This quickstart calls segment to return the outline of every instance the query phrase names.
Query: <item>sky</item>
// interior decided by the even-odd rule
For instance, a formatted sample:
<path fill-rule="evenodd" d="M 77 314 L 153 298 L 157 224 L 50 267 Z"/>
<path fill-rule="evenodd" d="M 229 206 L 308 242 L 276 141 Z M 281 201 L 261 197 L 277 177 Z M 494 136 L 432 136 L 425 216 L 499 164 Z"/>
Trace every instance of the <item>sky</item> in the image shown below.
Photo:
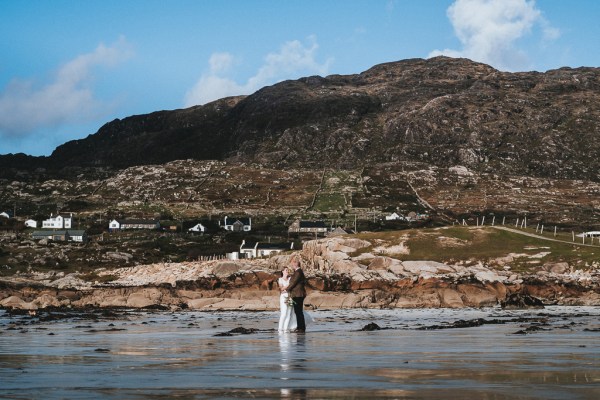
<path fill-rule="evenodd" d="M 107 122 L 132 115 L 190 107 L 228 96 L 250 94 L 263 87 L 285 80 L 314 75 L 355 74 L 381 63 L 413 58 L 427 58 L 439 55 L 462 57 L 488 64 L 502 71 L 543 71 L 563 67 L 600 67 L 600 0 L 219 0 L 0 0 L 0 154 L 17 153 L 48 156 L 59 145 L 94 133 Z"/>

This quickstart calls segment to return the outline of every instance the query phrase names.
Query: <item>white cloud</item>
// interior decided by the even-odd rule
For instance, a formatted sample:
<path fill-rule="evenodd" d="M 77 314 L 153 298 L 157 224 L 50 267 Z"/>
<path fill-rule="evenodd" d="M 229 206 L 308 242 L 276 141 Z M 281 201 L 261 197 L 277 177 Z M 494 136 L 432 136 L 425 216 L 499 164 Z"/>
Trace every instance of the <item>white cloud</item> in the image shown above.
<path fill-rule="evenodd" d="M 551 26 L 543 17 L 541 11 L 537 9 L 534 0 L 457 0 L 447 9 L 447 14 L 463 47 L 461 51 L 449 49 L 432 51 L 429 56 L 445 55 L 455 57 L 464 57 L 477 61 L 487 63 L 502 70 L 516 70 L 528 67 L 528 58 L 525 52 L 515 46 L 518 40 L 531 32 L 536 24 L 542 27 L 544 38 L 548 40 L 554 39 L 559 36 L 559 31 Z"/>
<path fill-rule="evenodd" d="M 264 64 L 259 68 L 255 75 L 251 77 L 243 84 L 239 84 L 225 75 L 232 67 L 234 63 L 234 56 L 228 53 L 216 53 L 211 56 L 209 62 L 210 71 L 203 74 L 193 88 L 187 92 L 184 103 L 186 107 L 205 103 L 229 96 L 250 94 L 263 87 L 287 79 L 299 78 L 302 74 L 308 75 L 315 74 L 325 75 L 332 60 L 328 60 L 321 65 L 315 58 L 318 47 L 315 37 L 309 37 L 309 43 L 305 46 L 298 40 L 286 42 L 277 53 L 271 53 L 266 56 Z"/>
<path fill-rule="evenodd" d="M 0 94 L 0 136 L 15 138 L 25 136 L 38 129 L 53 127 L 66 123 L 86 121 L 98 115 L 106 106 L 96 99 L 91 85 L 93 78 L 93 69 L 97 66 L 113 66 L 130 56 L 129 45 L 122 36 L 117 42 L 110 46 L 100 44 L 93 52 L 81 55 L 65 64 L 55 73 L 52 81 L 41 85 L 36 85 L 33 80 L 12 80 Z"/>
<path fill-rule="evenodd" d="M 212 74 L 215 74 L 227 72 L 233 64 L 235 58 L 231 54 L 227 53 L 214 53 L 209 60 L 210 70 Z"/>

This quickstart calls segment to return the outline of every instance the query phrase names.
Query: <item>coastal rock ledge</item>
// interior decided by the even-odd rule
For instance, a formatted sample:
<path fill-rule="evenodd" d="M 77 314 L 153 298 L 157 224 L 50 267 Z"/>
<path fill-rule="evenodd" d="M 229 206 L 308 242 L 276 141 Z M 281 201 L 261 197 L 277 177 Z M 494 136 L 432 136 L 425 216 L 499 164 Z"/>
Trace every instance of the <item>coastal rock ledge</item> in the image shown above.
<path fill-rule="evenodd" d="M 533 274 L 521 274 L 511 271 L 509 265 L 477 263 L 473 265 L 452 265 L 431 261 L 407 261 L 394 258 L 403 248 L 400 243 L 387 252 L 368 241 L 346 237 L 336 237 L 307 242 L 302 250 L 293 254 L 276 256 L 267 259 L 166 263 L 97 270 L 95 282 L 83 280 L 83 276 L 76 273 L 66 274 L 61 272 L 33 273 L 0 279 L 0 307 L 8 309 L 25 309 L 97 307 L 149 308 L 211 310 L 275 310 L 279 308 L 278 271 L 288 264 L 293 255 L 299 255 L 308 280 L 308 296 L 305 302 L 306 308 L 321 309 L 352 308 L 452 308 L 496 306 L 515 296 L 525 296 L 539 300 L 542 304 L 571 305 L 600 305 L 600 273 L 599 269 L 575 270 L 566 263 L 543 265 Z"/>

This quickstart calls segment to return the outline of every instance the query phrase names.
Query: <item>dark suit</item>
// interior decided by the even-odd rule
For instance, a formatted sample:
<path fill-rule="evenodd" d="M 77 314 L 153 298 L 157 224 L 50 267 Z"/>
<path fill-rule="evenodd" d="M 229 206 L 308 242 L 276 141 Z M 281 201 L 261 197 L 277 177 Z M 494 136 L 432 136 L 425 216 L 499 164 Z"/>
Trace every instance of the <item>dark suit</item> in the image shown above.
<path fill-rule="evenodd" d="M 301 332 L 305 331 L 305 321 L 303 311 L 303 303 L 306 296 L 305 281 L 305 276 L 301 268 L 297 268 L 292 275 L 287 289 L 289 296 L 293 299 L 294 303 L 294 312 L 296 316 L 297 322 L 297 330 Z"/>

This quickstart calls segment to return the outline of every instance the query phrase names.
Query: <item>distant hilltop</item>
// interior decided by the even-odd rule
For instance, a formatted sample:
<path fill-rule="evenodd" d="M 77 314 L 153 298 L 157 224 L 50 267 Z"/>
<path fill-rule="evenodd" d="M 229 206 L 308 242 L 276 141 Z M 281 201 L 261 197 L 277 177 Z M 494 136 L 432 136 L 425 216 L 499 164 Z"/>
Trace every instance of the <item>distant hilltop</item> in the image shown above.
<path fill-rule="evenodd" d="M 43 168 L 58 169 L 71 166 L 120 168 L 188 159 L 254 163 L 268 167 L 320 169 L 325 165 L 333 168 L 348 169 L 388 162 L 418 162 L 440 167 L 465 166 L 473 171 L 547 178 L 600 180 L 600 68 L 564 68 L 544 72 L 507 73 L 466 59 L 436 57 L 429 59 L 412 59 L 378 65 L 360 74 L 348 75 L 315 76 L 286 81 L 264 88 L 249 96 L 229 97 L 201 106 L 134 116 L 110 122 L 88 137 L 62 144 L 48 157 L 32 157 L 21 154 L 0 156 L 0 168 L 22 169 Z"/>

